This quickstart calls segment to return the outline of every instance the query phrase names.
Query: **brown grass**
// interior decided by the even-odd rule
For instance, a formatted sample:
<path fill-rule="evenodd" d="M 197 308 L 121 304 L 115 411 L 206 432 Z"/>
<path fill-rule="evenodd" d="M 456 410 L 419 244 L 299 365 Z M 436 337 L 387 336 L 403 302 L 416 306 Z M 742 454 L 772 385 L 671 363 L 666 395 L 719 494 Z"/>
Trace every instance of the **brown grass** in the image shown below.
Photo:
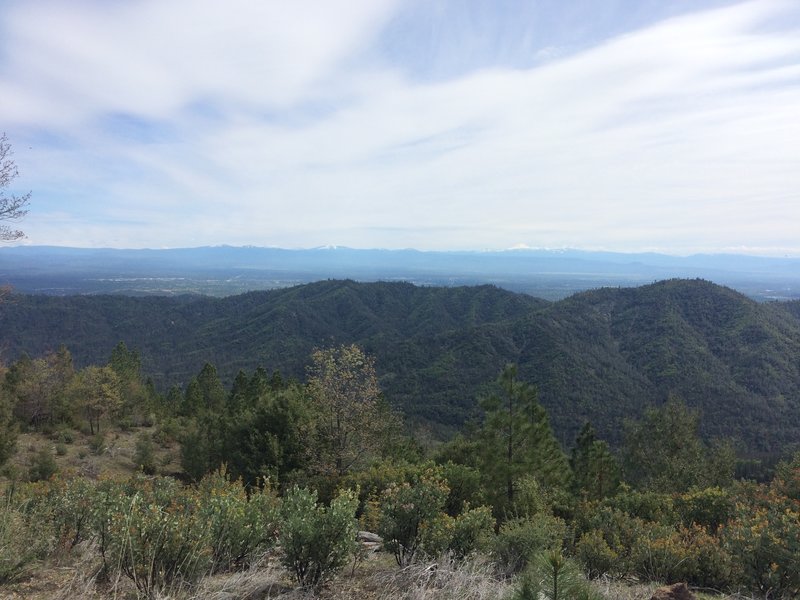
<path fill-rule="evenodd" d="M 498 600 L 503 597 L 509 587 L 507 583 L 496 577 L 494 566 L 488 561 L 480 558 L 468 561 L 456 561 L 446 556 L 436 561 L 420 562 L 401 569 L 396 568 L 382 574 L 384 585 L 378 599 L 383 600 L 397 599 L 406 600 Z"/>
<path fill-rule="evenodd" d="M 204 578 L 194 586 L 184 585 L 164 590 L 156 600 L 350 600 L 502 600 L 509 593 L 512 583 L 498 578 L 492 565 L 487 559 L 479 558 L 464 562 L 451 560 L 446 557 L 436 561 L 422 562 L 400 569 L 389 554 L 377 554 L 345 571 L 317 595 L 297 588 L 274 558 L 258 561 L 247 571 L 216 575 Z M 89 544 L 73 549 L 68 566 L 51 562 L 37 569 L 27 579 L 0 587 L 0 600 L 69 600 L 76 599 L 97 600 L 109 598 L 124 600 L 136 598 L 136 590 L 130 582 L 123 578 L 112 581 L 99 581 L 100 563 L 95 546 Z M 593 586 L 606 600 L 649 600 L 659 584 L 641 584 L 608 580 L 593 581 Z M 753 596 L 731 595 L 716 595 L 697 593 L 698 600 L 755 600 Z"/>
<path fill-rule="evenodd" d="M 52 453 L 60 473 L 77 475 L 93 478 L 100 476 L 130 476 L 136 471 L 133 461 L 137 436 L 142 432 L 152 434 L 156 428 L 139 427 L 124 431 L 108 429 L 105 433 L 105 445 L 102 453 L 94 454 L 88 444 L 92 436 L 76 430 L 70 430 L 75 439 L 72 443 L 64 444 L 66 455 L 58 456 L 56 452 L 57 443 L 53 437 L 39 433 L 22 433 L 18 435 L 16 453 L 9 461 L 10 469 L 23 479 L 27 476 L 31 463 L 41 448 L 45 447 Z M 160 474 L 170 474 L 180 471 L 178 446 L 164 448 L 154 443 L 156 465 Z M 8 481 L 4 478 L 0 478 L 0 492 Z"/>

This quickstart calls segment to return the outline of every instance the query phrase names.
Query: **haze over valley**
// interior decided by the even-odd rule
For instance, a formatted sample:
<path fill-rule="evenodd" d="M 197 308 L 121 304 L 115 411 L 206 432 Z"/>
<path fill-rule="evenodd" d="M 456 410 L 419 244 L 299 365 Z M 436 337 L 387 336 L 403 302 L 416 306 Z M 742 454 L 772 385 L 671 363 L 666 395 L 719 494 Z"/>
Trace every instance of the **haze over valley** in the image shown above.
<path fill-rule="evenodd" d="M 503 251 L 443 252 L 407 250 L 363 250 L 335 247 L 300 250 L 226 246 L 164 250 L 130 250 L 19 246 L 0 248 L 0 284 L 12 285 L 18 292 L 55 295 L 76 294 L 147 294 L 154 295 L 199 294 L 223 296 L 255 290 L 280 288 L 326 279 L 351 279 L 359 281 L 406 281 L 418 285 L 443 286 L 488 284 L 550 300 L 561 299 L 576 292 L 601 287 L 631 287 L 671 278 L 700 278 L 733 288 L 760 301 L 800 298 L 800 258 L 777 258 L 737 255 L 697 255 L 682 257 L 650 253 L 641 254 L 560 250 L 519 249 Z"/>

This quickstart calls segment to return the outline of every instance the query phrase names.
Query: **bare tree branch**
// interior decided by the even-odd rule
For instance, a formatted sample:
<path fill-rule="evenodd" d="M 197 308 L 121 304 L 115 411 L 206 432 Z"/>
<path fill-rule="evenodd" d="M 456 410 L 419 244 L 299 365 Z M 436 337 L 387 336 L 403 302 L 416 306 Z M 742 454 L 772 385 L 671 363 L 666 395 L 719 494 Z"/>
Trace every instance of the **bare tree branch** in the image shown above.
<path fill-rule="evenodd" d="M 14 229 L 1 222 L 17 221 L 27 215 L 27 206 L 31 196 L 31 192 L 21 195 L 7 194 L 6 189 L 18 175 L 18 170 L 13 158 L 13 151 L 5 133 L 0 136 L 0 241 L 12 241 L 24 237 L 24 232 Z"/>

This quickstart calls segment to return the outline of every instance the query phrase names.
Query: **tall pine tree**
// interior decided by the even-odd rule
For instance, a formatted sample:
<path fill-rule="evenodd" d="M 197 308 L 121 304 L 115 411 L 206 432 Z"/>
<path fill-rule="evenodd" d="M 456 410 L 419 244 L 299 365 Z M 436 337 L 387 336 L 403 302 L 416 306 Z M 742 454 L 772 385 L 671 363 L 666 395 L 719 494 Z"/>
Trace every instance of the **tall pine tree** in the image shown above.
<path fill-rule="evenodd" d="M 481 469 L 489 489 L 502 496 L 498 501 L 500 505 L 513 506 L 517 483 L 523 476 L 532 475 L 544 486 L 564 486 L 569 479 L 569 469 L 566 458 L 553 434 L 546 411 L 539 403 L 537 389 L 528 383 L 519 381 L 516 365 L 507 365 L 499 376 L 498 385 L 500 392 L 481 401 L 481 406 L 485 412 L 483 424 L 478 433 L 478 441 Z"/>
<path fill-rule="evenodd" d="M 597 439 L 594 429 L 588 421 L 581 430 L 576 440 L 576 444 L 571 453 L 570 464 L 573 474 L 572 486 L 574 494 L 590 500 L 597 500 L 612 495 L 618 487 L 620 482 L 620 467 L 605 441 Z"/>

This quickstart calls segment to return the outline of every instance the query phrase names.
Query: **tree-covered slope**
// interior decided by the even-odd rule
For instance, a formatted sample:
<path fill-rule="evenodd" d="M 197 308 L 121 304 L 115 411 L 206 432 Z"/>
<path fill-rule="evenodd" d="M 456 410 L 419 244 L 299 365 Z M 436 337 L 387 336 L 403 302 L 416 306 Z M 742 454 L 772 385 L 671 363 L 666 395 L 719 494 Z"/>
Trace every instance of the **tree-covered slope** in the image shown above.
<path fill-rule="evenodd" d="M 220 299 L 197 297 L 170 298 L 106 296 L 57 297 L 17 296 L 0 307 L 0 338 L 7 362 L 25 351 L 34 356 L 65 343 L 79 365 L 104 362 L 118 340 L 141 351 L 144 369 L 160 384 L 184 383 L 209 360 L 229 383 L 238 370 L 262 366 L 301 378 L 312 348 L 355 342 L 375 357 L 385 395 L 413 420 L 428 422 L 438 428 L 457 427 L 476 412 L 476 399 L 507 362 L 518 362 L 520 376 L 537 384 L 556 431 L 563 442 L 569 442 L 585 420 L 592 420 L 601 436 L 619 443 L 624 418 L 638 416 L 646 405 L 663 402 L 671 392 L 701 410 L 706 436 L 733 435 L 752 452 L 769 452 L 800 439 L 800 312 L 795 303 L 757 303 L 727 288 L 696 280 L 670 280 L 638 288 L 603 288 L 551 303 L 488 286 L 449 288 L 416 287 L 405 283 L 357 283 L 350 281 L 327 281 L 268 292 L 256 292 Z"/>
<path fill-rule="evenodd" d="M 79 365 L 105 361 L 118 340 L 141 352 L 145 370 L 161 383 L 185 382 L 207 361 L 213 362 L 228 381 L 239 369 L 260 366 L 278 369 L 301 377 L 311 348 L 333 344 L 357 342 L 374 352 L 413 337 L 431 338 L 444 332 L 513 319 L 548 305 L 545 301 L 490 286 L 445 288 L 418 287 L 405 283 L 360 284 L 350 281 L 326 281 L 279 290 L 255 292 L 220 299 L 204 297 L 176 297 L 76 296 L 56 297 L 19 295 L 0 305 L 0 339 L 7 361 L 25 352 L 35 356 L 66 344 Z"/>
<path fill-rule="evenodd" d="M 615 355 L 639 376 L 650 398 L 662 402 L 671 392 L 701 410 L 704 433 L 709 436 L 731 435 L 745 440 L 752 450 L 766 451 L 786 442 L 798 441 L 795 423 L 800 412 L 800 322 L 787 316 L 783 307 L 777 304 L 759 304 L 731 290 L 702 281 L 672 280 L 638 288 L 598 290 L 577 295 L 555 305 L 548 312 L 548 316 L 566 328 L 571 322 L 576 336 L 595 338 L 609 355 Z M 619 401 L 607 395 L 603 400 L 614 404 Z M 626 397 L 624 385 L 618 388 L 622 397 Z"/>

